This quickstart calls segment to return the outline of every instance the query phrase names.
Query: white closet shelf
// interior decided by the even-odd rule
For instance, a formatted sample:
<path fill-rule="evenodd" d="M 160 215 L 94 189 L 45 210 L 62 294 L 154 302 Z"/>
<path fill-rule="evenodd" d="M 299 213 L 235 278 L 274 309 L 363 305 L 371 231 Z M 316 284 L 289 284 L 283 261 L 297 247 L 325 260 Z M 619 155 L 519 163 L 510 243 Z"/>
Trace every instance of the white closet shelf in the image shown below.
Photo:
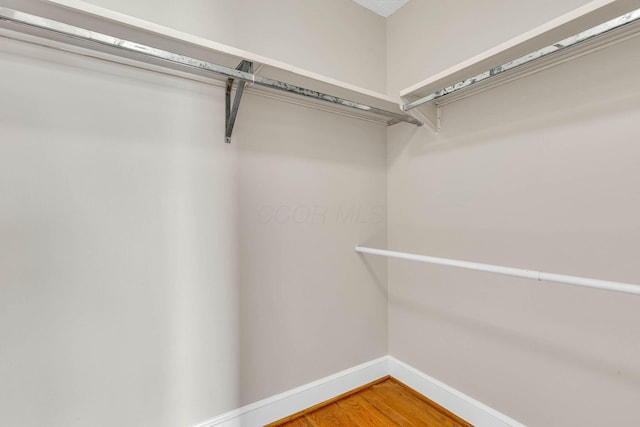
<path fill-rule="evenodd" d="M 514 79 L 545 69 L 586 53 L 595 50 L 637 34 L 640 26 L 626 24 L 635 22 L 640 11 L 634 15 L 621 20 L 623 24 L 614 31 L 608 31 L 596 37 L 590 37 L 587 41 L 568 46 L 558 43 L 579 34 L 590 35 L 590 29 L 625 15 L 640 8 L 640 0 L 594 0 L 583 6 L 436 74 L 425 79 L 401 91 L 400 95 L 404 103 L 402 110 L 408 111 L 438 130 L 441 126 L 441 106 L 454 101 Z"/>
<path fill-rule="evenodd" d="M 257 81 L 251 89 L 269 93 L 276 97 L 283 96 L 298 103 L 310 104 L 315 108 L 326 109 L 389 124 L 393 124 L 404 121 L 418 125 L 423 123 L 399 110 L 399 99 L 310 71 L 270 58 L 222 44 L 208 39 L 143 20 L 77 0 L 0 0 L 0 8 L 10 9 L 127 41 L 229 68 L 234 69 L 243 61 L 252 62 L 255 76 L 281 82 L 324 95 L 330 94 L 327 98 L 338 98 L 346 103 L 333 103 L 324 99 L 292 96 L 263 86 Z M 100 44 L 78 39 L 37 28 L 0 20 L 0 36 L 15 38 L 103 59 L 125 63 L 203 81 L 226 81 L 228 76 L 219 76 L 205 70 L 189 68 L 148 56 L 120 50 L 111 45 Z"/>

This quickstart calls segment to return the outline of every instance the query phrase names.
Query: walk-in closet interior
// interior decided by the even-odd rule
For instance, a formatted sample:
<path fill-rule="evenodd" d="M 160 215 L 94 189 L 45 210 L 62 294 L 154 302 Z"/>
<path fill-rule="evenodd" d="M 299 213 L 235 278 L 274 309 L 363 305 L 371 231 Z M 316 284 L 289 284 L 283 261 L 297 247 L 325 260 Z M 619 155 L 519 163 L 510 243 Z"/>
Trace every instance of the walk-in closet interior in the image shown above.
<path fill-rule="evenodd" d="M 180 0 L 0 0 L 0 426 L 88 426 L 221 427 L 266 425 L 389 375 L 474 426 L 640 426 L 640 35 L 640 0 Z"/>

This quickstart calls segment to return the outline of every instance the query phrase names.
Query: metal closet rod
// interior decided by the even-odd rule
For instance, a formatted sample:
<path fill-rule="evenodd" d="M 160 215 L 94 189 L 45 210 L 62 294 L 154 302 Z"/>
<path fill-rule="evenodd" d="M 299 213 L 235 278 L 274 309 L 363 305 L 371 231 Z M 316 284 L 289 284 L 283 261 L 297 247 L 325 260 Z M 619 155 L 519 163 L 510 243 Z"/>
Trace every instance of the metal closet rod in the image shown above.
<path fill-rule="evenodd" d="M 205 71 L 229 78 L 235 79 L 269 88 L 294 94 L 386 117 L 390 119 L 390 124 L 401 122 L 406 122 L 422 127 L 422 122 L 408 115 L 392 112 L 316 91 L 246 72 L 148 46 L 52 20 L 7 8 L 0 7 L 0 20 L 21 24 L 69 37 L 103 45 L 139 54 L 180 65 Z"/>
<path fill-rule="evenodd" d="M 595 38 L 640 20 L 640 8 L 621 16 L 613 19 L 548 46 L 525 55 L 472 77 L 462 81 L 407 104 L 403 105 L 402 110 L 408 111 L 426 103 L 443 97 L 467 88 L 491 78 L 558 52 Z"/>
<path fill-rule="evenodd" d="M 629 294 L 640 295 L 640 285 L 610 281 L 566 275 L 494 265 L 428 256 L 419 255 L 401 252 L 357 246 L 354 249 L 359 253 L 370 254 L 434 264 L 488 272 L 540 281 L 547 281 L 559 283 L 625 293 Z"/>

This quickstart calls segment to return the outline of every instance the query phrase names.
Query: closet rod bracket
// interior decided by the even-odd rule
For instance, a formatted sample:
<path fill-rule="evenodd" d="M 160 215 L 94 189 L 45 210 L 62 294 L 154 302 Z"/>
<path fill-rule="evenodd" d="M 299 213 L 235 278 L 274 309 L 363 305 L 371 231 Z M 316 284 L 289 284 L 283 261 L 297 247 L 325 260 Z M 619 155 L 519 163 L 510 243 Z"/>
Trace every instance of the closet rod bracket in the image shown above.
<path fill-rule="evenodd" d="M 225 136 L 225 143 L 231 143 L 231 138 L 237 115 L 246 82 L 241 80 L 238 84 L 233 102 L 231 102 L 231 93 L 234 81 L 234 78 L 227 78 L 225 100 L 226 101 L 225 118 L 226 131 Z M 247 73 L 253 73 L 253 63 L 249 61 L 243 60 L 235 69 Z"/>

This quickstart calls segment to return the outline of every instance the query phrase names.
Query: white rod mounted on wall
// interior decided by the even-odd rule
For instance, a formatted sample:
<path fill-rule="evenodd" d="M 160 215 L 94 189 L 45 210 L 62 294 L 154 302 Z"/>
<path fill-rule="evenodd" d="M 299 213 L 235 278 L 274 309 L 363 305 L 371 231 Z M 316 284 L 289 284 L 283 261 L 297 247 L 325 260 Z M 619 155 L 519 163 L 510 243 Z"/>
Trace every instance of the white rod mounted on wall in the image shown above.
<path fill-rule="evenodd" d="M 355 251 L 359 253 L 376 255 L 448 266 L 493 273 L 541 281 L 547 281 L 605 290 L 625 293 L 629 294 L 640 295 L 640 285 L 596 279 L 566 275 L 494 265 L 443 258 L 413 254 L 395 251 L 356 246 Z"/>

